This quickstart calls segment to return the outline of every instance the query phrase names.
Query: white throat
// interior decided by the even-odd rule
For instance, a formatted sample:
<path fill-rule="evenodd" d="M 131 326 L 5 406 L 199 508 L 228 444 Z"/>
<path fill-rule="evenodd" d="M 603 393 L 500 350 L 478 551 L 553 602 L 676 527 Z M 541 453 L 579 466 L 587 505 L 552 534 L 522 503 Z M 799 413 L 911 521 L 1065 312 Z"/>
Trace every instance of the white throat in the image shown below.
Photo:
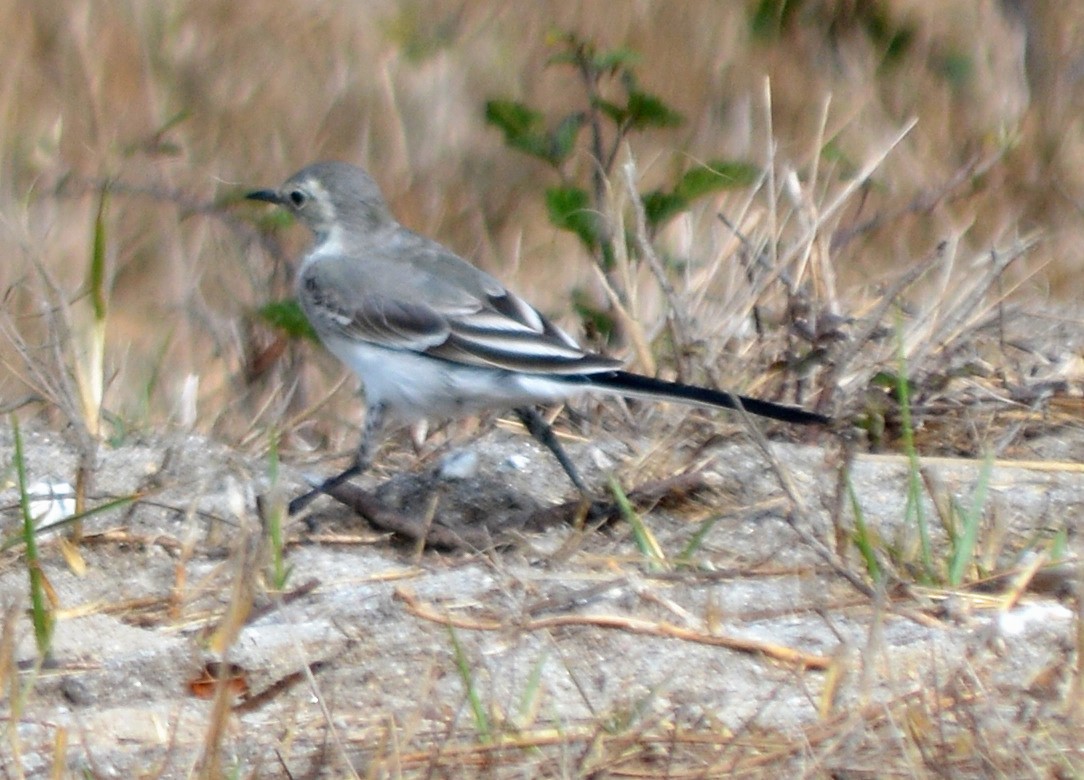
<path fill-rule="evenodd" d="M 320 256 L 328 256 L 341 255 L 345 253 L 345 248 L 343 240 L 343 230 L 340 225 L 334 224 L 321 241 L 312 248 L 305 258 L 304 265 Z"/>

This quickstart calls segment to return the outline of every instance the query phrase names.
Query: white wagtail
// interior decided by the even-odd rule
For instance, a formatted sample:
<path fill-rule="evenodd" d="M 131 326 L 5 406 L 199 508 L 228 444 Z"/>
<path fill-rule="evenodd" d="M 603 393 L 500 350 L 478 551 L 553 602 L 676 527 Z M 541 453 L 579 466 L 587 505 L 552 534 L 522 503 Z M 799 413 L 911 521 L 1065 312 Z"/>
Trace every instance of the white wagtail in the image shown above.
<path fill-rule="evenodd" d="M 620 370 L 622 362 L 589 351 L 492 276 L 475 267 L 445 247 L 400 225 L 390 212 L 375 181 L 362 169 L 340 162 L 321 162 L 302 169 L 277 189 L 251 192 L 246 198 L 281 205 L 312 230 L 316 242 L 303 259 L 296 280 L 297 299 L 325 346 L 362 379 L 367 407 L 364 429 L 353 466 L 291 502 L 289 512 L 295 515 L 314 498 L 364 471 L 370 464 L 384 427 L 393 419 L 402 425 L 420 419 L 454 418 L 492 409 L 513 409 L 530 433 L 553 452 L 572 481 L 585 494 L 586 486 L 534 405 L 558 402 L 588 391 L 730 409 L 740 407 L 750 413 L 791 423 L 829 423 L 827 417 L 801 409 L 706 388 L 665 381 Z"/>

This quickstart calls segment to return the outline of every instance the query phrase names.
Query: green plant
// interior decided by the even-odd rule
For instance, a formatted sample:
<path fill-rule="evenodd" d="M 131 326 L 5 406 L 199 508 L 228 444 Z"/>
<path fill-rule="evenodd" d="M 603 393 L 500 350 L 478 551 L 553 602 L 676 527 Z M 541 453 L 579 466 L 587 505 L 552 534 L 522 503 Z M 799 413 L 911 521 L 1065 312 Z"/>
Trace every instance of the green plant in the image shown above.
<path fill-rule="evenodd" d="M 951 550 L 948 563 L 947 579 L 949 585 L 955 587 L 960 585 L 973 559 L 993 465 L 992 453 L 986 455 L 968 507 L 964 510 L 957 501 L 952 501 L 953 513 L 959 516 L 961 523 L 958 533 L 955 527 L 950 534 L 950 546 Z"/>
<path fill-rule="evenodd" d="M 251 314 L 252 319 L 278 332 L 287 339 L 296 341 L 304 340 L 318 342 L 318 336 L 295 298 L 291 297 L 268 300 L 256 308 Z M 284 209 L 269 209 L 250 213 L 251 222 L 262 232 L 272 233 L 290 226 L 294 222 L 293 217 Z"/>
<path fill-rule="evenodd" d="M 640 551 L 648 560 L 652 570 L 659 570 L 665 566 L 666 556 L 654 535 L 632 505 L 616 478 L 611 476 L 608 486 L 622 517 L 629 525 L 632 531 L 635 544 Z"/>
<path fill-rule="evenodd" d="M 928 523 L 922 499 L 922 482 L 919 459 L 915 447 L 913 422 L 911 416 L 910 384 L 907 378 L 906 362 L 902 334 L 902 326 L 899 322 L 896 329 L 897 351 L 896 395 L 899 407 L 901 426 L 901 445 L 908 462 L 908 480 L 906 501 L 904 513 L 905 523 L 909 525 L 913 523 L 918 533 L 920 548 L 920 564 L 923 579 L 930 581 L 934 579 L 934 573 Z"/>
<path fill-rule="evenodd" d="M 823 3 L 806 0 L 758 0 L 749 10 L 749 27 L 753 37 L 763 43 L 773 43 L 788 34 L 808 33 L 810 27 L 818 28 L 818 33 L 828 40 L 834 41 L 846 34 L 860 32 L 874 49 L 881 53 L 881 69 L 900 63 L 913 48 L 918 32 L 914 24 L 894 13 L 890 3 L 880 0 L 868 0 L 858 3 Z"/>
<path fill-rule="evenodd" d="M 34 531 L 37 536 L 79 523 L 88 518 L 93 516 L 128 506 L 133 502 L 145 497 L 147 493 L 137 493 L 113 499 L 83 511 L 45 525 L 36 525 Z M 18 534 L 13 534 L 0 540 L 0 552 L 15 548 L 25 543 L 25 535 L 21 529 Z"/>
<path fill-rule="evenodd" d="M 47 584 L 37 547 L 35 522 L 31 510 L 24 451 L 22 436 L 17 417 L 13 413 L 10 417 L 14 442 L 14 454 L 18 483 L 20 509 L 23 521 L 22 532 L 22 541 L 25 546 L 25 557 L 28 574 L 31 605 L 31 614 L 36 645 L 40 657 L 45 658 L 49 654 L 55 621 L 55 617 L 47 595 Z"/>
<path fill-rule="evenodd" d="M 846 476 L 846 490 L 852 509 L 855 527 L 851 537 L 864 561 L 868 575 L 876 582 L 883 578 L 883 572 L 877 556 L 877 541 L 865 520 L 865 516 L 854 487 L 853 481 L 849 473 Z"/>
<path fill-rule="evenodd" d="M 507 146 L 541 161 L 555 173 L 558 182 L 544 189 L 544 199 L 550 224 L 577 236 L 623 300 L 626 294 L 619 278 L 612 274 L 619 253 L 614 241 L 621 240 L 608 218 L 608 182 L 621 149 L 634 134 L 652 129 L 680 127 L 684 117 L 658 96 L 641 87 L 635 69 L 640 55 L 627 48 L 603 50 L 572 33 L 556 33 L 550 38 L 557 51 L 547 60 L 549 65 L 571 68 L 582 86 L 582 103 L 574 110 L 552 121 L 540 109 L 512 99 L 489 99 L 484 110 L 486 121 L 501 131 Z M 703 196 L 724 189 L 750 186 L 761 178 L 760 168 L 745 161 L 718 159 L 695 164 L 678 177 L 675 185 L 640 193 L 647 225 L 652 233 Z M 577 312 L 605 336 L 613 331 L 613 322 L 578 296 Z M 587 137 L 584 143 L 589 159 L 586 165 L 573 165 L 585 129 Z M 627 255 L 636 258 L 636 242 L 626 241 Z"/>
<path fill-rule="evenodd" d="M 271 301 L 261 306 L 256 312 L 256 316 L 265 323 L 284 332 L 291 338 L 318 341 L 318 337 L 315 330 L 295 300 L 291 299 Z"/>
<path fill-rule="evenodd" d="M 8 311 L 0 326 L 0 331 L 21 360 L 23 372 L 18 378 L 35 391 L 37 397 L 56 407 L 67 419 L 79 452 L 75 478 L 75 514 L 81 517 L 86 511 L 99 445 L 103 435 L 106 339 L 109 282 L 107 268 L 109 184 L 102 184 L 96 191 L 97 196 L 83 289 L 74 295 L 63 288 L 47 267 L 43 256 L 27 252 L 39 284 L 19 283 L 43 312 L 41 329 L 36 338 L 27 334 L 35 332 L 35 326 L 25 327 L 28 321 Z M 76 520 L 69 523 L 72 539 L 81 537 L 81 524 Z"/>
<path fill-rule="evenodd" d="M 457 670 L 465 689 L 479 739 L 484 743 L 490 743 L 493 739 L 493 729 L 486 709 L 482 702 L 476 681 L 465 649 L 460 642 L 454 627 L 449 623 L 448 632 L 452 647 Z"/>
<path fill-rule="evenodd" d="M 542 676 L 547 660 L 547 655 L 543 654 L 533 664 L 519 701 L 519 705 L 516 715 L 516 724 L 519 728 L 523 728 L 530 724 L 534 719 L 543 696 Z"/>
<path fill-rule="evenodd" d="M 899 415 L 899 446 L 907 462 L 907 481 L 902 530 L 907 535 L 913 528 L 918 538 L 917 560 L 913 552 L 913 545 L 904 540 L 888 544 L 867 524 L 860 500 L 849 473 L 844 474 L 845 486 L 854 519 L 854 527 L 851 537 L 865 564 L 868 575 L 876 581 L 885 577 L 885 566 L 894 567 L 897 572 L 915 572 L 919 582 L 956 588 L 963 584 L 973 564 L 986 504 L 993 463 L 992 453 L 986 455 L 967 504 L 945 492 L 923 467 L 915 443 L 915 429 L 911 408 L 914 385 L 908 374 L 908 361 L 904 351 L 901 320 L 896 322 L 896 370 L 879 372 L 870 379 L 871 387 L 884 388 L 894 393 Z M 932 502 L 944 533 L 945 551 L 940 566 L 936 560 L 924 499 L 927 495 Z M 876 416 L 883 419 L 883 409 L 877 409 Z M 986 574 L 979 565 L 978 577 Z"/>
<path fill-rule="evenodd" d="M 106 270 L 106 252 L 107 242 L 106 213 L 109 195 L 108 186 L 103 186 L 99 192 L 92 234 L 91 250 L 87 269 L 86 292 L 89 300 L 91 319 L 85 335 L 86 349 L 74 363 L 83 421 L 90 436 L 96 439 L 100 437 L 104 383 L 105 343 L 107 317 Z"/>
<path fill-rule="evenodd" d="M 713 514 L 703 520 L 677 558 L 677 562 L 682 566 L 690 566 L 694 565 L 693 556 L 702 546 L 709 533 L 714 527 L 723 517 L 723 515 Z"/>

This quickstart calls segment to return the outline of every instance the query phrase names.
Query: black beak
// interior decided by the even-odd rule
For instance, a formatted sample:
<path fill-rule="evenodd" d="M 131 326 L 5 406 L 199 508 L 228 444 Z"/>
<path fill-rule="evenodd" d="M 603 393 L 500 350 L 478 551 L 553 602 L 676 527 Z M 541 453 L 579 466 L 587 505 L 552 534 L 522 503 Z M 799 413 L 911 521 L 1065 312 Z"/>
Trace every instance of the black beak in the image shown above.
<path fill-rule="evenodd" d="M 284 201 L 281 195 L 276 190 L 257 190 L 244 195 L 246 199 L 266 202 L 278 205 L 282 205 Z"/>

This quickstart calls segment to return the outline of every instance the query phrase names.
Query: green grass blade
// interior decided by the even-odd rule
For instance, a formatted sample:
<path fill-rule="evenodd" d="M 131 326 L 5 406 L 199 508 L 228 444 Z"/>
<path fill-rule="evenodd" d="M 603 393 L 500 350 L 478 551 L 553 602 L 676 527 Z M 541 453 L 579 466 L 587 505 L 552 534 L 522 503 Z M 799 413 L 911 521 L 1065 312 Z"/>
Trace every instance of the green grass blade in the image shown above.
<path fill-rule="evenodd" d="M 846 476 L 846 488 L 853 512 L 855 528 L 853 535 L 854 542 L 865 562 L 868 574 L 875 581 L 880 581 L 883 575 L 881 567 L 876 554 L 876 544 L 865 522 L 864 514 L 852 481 L 849 472 Z"/>
<path fill-rule="evenodd" d="M 101 412 L 105 384 L 104 361 L 107 309 L 106 276 L 107 233 L 106 216 L 109 188 L 104 185 L 100 192 L 93 228 L 92 243 L 86 281 L 87 291 L 92 311 L 92 321 L 86 336 L 86 355 L 76 361 L 76 371 L 84 424 L 92 437 L 100 436 Z"/>
<path fill-rule="evenodd" d="M 521 696 L 517 713 L 518 725 L 522 726 L 528 723 L 537 708 L 541 691 L 543 673 L 545 664 L 548 659 L 547 655 L 543 654 L 532 667 L 525 687 Z"/>
<path fill-rule="evenodd" d="M 453 652 L 457 670 L 465 688 L 475 724 L 480 740 L 484 743 L 490 743 L 492 739 L 492 728 L 486 711 L 478 691 L 466 652 L 459 641 L 453 625 L 448 624 L 448 632 L 453 648 Z"/>
<path fill-rule="evenodd" d="M 971 503 L 963 518 L 961 534 L 953 550 L 949 565 L 948 580 L 950 585 L 954 587 L 960 585 L 972 559 L 977 540 L 993 466 L 993 455 L 989 452 L 984 459 L 983 465 L 973 492 Z"/>
<path fill-rule="evenodd" d="M 91 255 L 87 281 L 88 291 L 93 311 L 95 321 L 99 323 L 105 321 L 107 310 L 105 290 L 106 240 L 106 213 L 108 197 L 108 187 L 103 187 L 100 192 L 94 224 Z"/>
<path fill-rule="evenodd" d="M 702 546 L 703 542 L 707 535 L 714 526 L 721 519 L 721 515 L 713 515 L 703 521 L 688 543 L 678 556 L 678 562 L 684 565 L 690 564 L 692 555 Z"/>
<path fill-rule="evenodd" d="M 922 494 L 922 483 L 920 465 L 914 442 L 914 431 L 910 405 L 910 388 L 907 376 L 907 369 L 902 336 L 902 323 L 897 311 L 896 341 L 898 366 L 896 386 L 897 398 L 900 408 L 902 445 L 909 464 L 908 486 L 904 517 L 909 521 L 913 518 L 918 531 L 920 546 L 921 565 L 924 576 L 928 582 L 934 580 L 934 570 L 928 524 L 921 498 Z"/>
<path fill-rule="evenodd" d="M 1068 530 L 1067 526 L 1062 526 L 1055 534 L 1050 544 L 1050 560 L 1053 562 L 1060 562 L 1065 559 L 1067 553 L 1068 543 Z"/>
<path fill-rule="evenodd" d="M 36 542 L 36 533 L 33 518 L 31 513 L 23 443 L 17 417 L 13 414 L 10 418 L 13 432 L 15 465 L 17 473 L 20 507 L 23 520 L 22 539 L 26 547 L 25 555 L 29 579 L 32 621 L 37 649 L 40 656 L 45 657 L 49 651 L 54 623 L 54 616 L 51 612 L 45 592 L 44 576 Z"/>
<path fill-rule="evenodd" d="M 633 533 L 634 542 L 643 555 L 648 558 L 653 569 L 661 568 L 665 563 L 665 556 L 657 540 L 630 503 L 625 493 L 615 478 L 611 476 L 609 480 L 609 487 L 620 512 L 622 516 L 629 524 Z"/>
<path fill-rule="evenodd" d="M 44 526 L 34 527 L 33 532 L 34 536 L 42 535 L 61 528 L 81 522 L 89 517 L 115 509 L 123 507 L 141 498 L 144 494 L 133 494 L 114 499 Z M 11 549 L 25 542 L 25 534 L 21 533 L 9 537 L 0 543 L 0 552 Z"/>

